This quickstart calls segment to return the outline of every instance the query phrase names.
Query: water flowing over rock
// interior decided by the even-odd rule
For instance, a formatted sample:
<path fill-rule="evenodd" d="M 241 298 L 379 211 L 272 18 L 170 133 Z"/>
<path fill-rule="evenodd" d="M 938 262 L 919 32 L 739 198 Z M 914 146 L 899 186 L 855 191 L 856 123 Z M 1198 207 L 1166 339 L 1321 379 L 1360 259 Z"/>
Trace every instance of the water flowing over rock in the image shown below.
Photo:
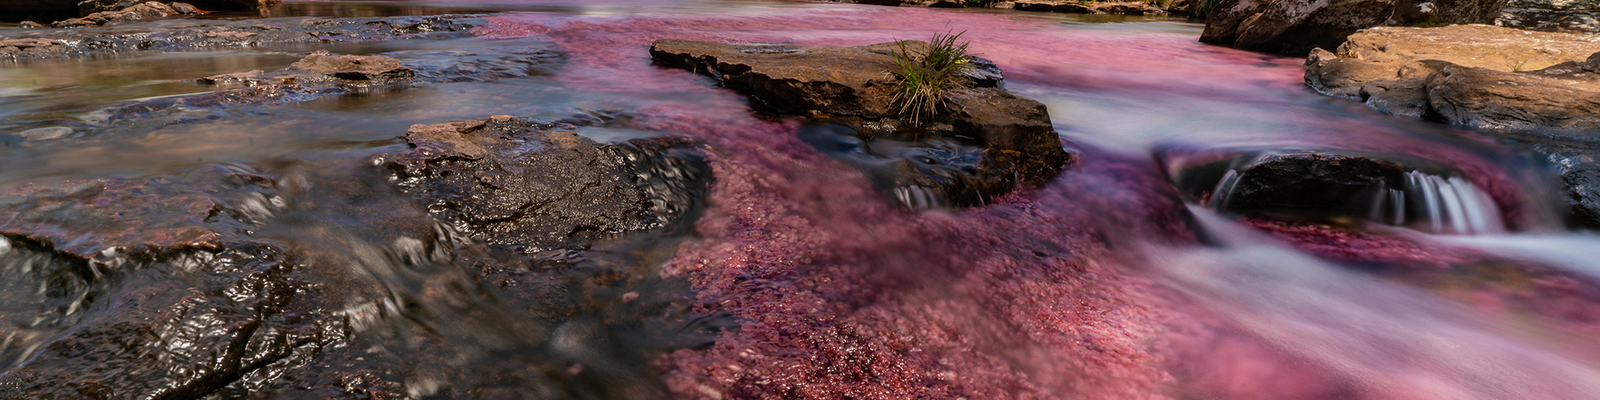
<path fill-rule="evenodd" d="M 1306 54 L 1315 48 L 1332 49 L 1339 46 L 1350 35 L 1368 27 L 1421 24 L 1464 24 L 1492 22 L 1499 14 L 1504 4 L 1496 0 L 1452 0 L 1430 1 L 1392 0 L 1339 0 L 1322 2 L 1305 0 L 1223 0 L 1212 8 L 1200 41 L 1242 49 L 1271 52 L 1298 56 Z"/>
<path fill-rule="evenodd" d="M 1018 177 L 1042 177 L 1052 175 L 1074 159 L 1064 149 L 1043 104 L 1002 90 L 1000 73 L 988 60 L 976 59 L 965 73 L 973 79 L 974 87 L 953 89 L 947 95 L 953 110 L 927 126 L 913 126 L 901 120 L 893 99 L 897 81 L 890 74 L 900 43 L 886 43 L 855 47 L 814 47 L 755 45 L 735 45 L 689 40 L 658 40 L 652 44 L 651 53 L 657 63 L 713 76 L 724 86 L 746 93 L 757 108 L 783 114 L 859 118 L 866 137 L 894 135 L 918 129 L 935 134 L 975 140 L 982 151 L 979 174 L 985 175 L 981 197 L 1007 192 Z M 968 190 L 941 185 L 945 193 Z M 903 189 L 909 186 L 927 187 L 925 183 L 896 186 Z M 911 198 L 908 192 L 897 194 L 902 200 Z M 927 46 L 920 42 L 911 42 L 910 47 Z"/>
<path fill-rule="evenodd" d="M 1477 25 L 1433 28 L 1376 28 L 1353 35 L 1336 53 L 1317 51 L 1307 58 L 1306 84 L 1324 94 L 1361 101 L 1383 112 L 1396 115 L 1417 117 L 1491 131 L 1531 133 L 1536 139 L 1514 141 L 1547 155 L 1562 172 L 1562 178 L 1571 194 L 1572 213 L 1578 226 L 1600 227 L 1594 194 L 1584 183 L 1593 179 L 1593 168 L 1573 157 L 1575 149 L 1594 149 L 1600 121 L 1600 44 L 1583 35 L 1519 31 L 1512 29 Z M 1540 149 L 1559 149 L 1563 156 Z M 1518 134 L 1518 140 L 1529 136 Z"/>
<path fill-rule="evenodd" d="M 482 22 L 475 18 L 456 16 L 432 16 L 426 17 L 350 18 L 297 18 L 293 19 L 218 21 L 197 25 L 185 25 L 174 28 L 141 25 L 115 31 L 70 29 L 50 30 L 23 38 L 0 38 L 0 60 L 16 60 L 82 57 L 100 54 L 133 54 L 163 51 L 175 51 L 258 47 L 276 45 L 314 44 L 420 38 L 466 37 L 469 29 Z M 93 21 L 84 21 L 89 25 L 99 24 Z"/>

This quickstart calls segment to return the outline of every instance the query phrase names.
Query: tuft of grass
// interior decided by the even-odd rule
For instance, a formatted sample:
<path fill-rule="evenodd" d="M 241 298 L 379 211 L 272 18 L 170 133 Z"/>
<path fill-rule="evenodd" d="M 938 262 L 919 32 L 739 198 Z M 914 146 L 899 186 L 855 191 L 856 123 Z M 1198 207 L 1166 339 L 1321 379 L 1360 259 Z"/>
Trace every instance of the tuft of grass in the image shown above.
<path fill-rule="evenodd" d="M 911 50 L 904 41 L 899 42 L 899 52 L 893 52 L 896 67 L 891 73 L 901 81 L 896 90 L 893 100 L 903 118 L 917 125 L 932 120 L 948 109 L 948 99 L 944 96 L 948 90 L 969 86 L 971 79 L 961 73 L 971 58 L 967 52 L 969 43 L 958 40 L 966 31 L 957 33 L 939 33 L 934 35 L 927 46 L 920 51 Z"/>

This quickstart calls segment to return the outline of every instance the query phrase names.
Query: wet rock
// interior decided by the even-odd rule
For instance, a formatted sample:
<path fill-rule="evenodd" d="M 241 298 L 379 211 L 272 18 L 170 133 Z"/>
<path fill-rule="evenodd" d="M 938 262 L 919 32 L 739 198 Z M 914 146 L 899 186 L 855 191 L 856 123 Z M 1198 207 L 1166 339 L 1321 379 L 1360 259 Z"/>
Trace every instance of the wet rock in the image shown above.
<path fill-rule="evenodd" d="M 400 186 L 440 218 L 475 239 L 494 245 L 513 247 L 529 253 L 584 246 L 596 240 L 627 232 L 660 228 L 680 219 L 695 203 L 708 175 L 691 153 L 676 151 L 688 143 L 654 142 L 635 144 L 603 145 L 570 132 L 546 131 L 534 123 L 501 115 L 485 121 L 413 126 L 404 137 L 413 150 L 396 156 L 390 162 L 402 179 Z"/>
<path fill-rule="evenodd" d="M 357 81 L 367 81 L 375 83 L 388 83 L 408 79 L 415 75 L 414 71 L 401 64 L 399 60 L 390 57 L 378 56 L 332 55 L 324 51 L 318 51 L 292 64 L 290 68 L 297 73 L 308 73 L 338 79 Z"/>
<path fill-rule="evenodd" d="M 1094 10 L 1084 5 L 1080 2 L 1072 1 L 1019 1 L 1014 5 L 1014 9 L 1023 11 L 1046 12 L 1070 13 L 1087 14 L 1094 13 Z"/>
<path fill-rule="evenodd" d="M 863 137 L 895 136 L 912 130 L 975 140 L 984 151 L 983 165 L 995 176 L 1039 177 L 1052 175 L 1071 160 L 1054 131 L 1043 103 L 1016 96 L 1000 88 L 999 72 L 987 60 L 973 63 L 984 68 L 967 72 L 974 77 L 975 87 L 953 90 L 948 95 L 953 110 L 928 126 L 917 127 L 901 121 L 892 100 L 896 82 L 889 73 L 898 44 L 888 43 L 856 47 L 809 47 L 758 45 L 736 45 L 684 40 L 656 40 L 650 52 L 659 64 L 696 71 L 719 79 L 723 86 L 749 94 L 758 108 L 782 114 L 860 118 Z"/>
<path fill-rule="evenodd" d="M 1200 41 L 1237 48 L 1299 56 L 1305 55 L 1315 48 L 1332 49 L 1344 42 L 1347 37 L 1363 29 L 1382 26 L 1422 24 L 1432 25 L 1443 24 L 1484 23 L 1492 21 L 1500 12 L 1503 3 L 1487 0 L 1414 1 L 1376 0 L 1341 0 L 1329 2 L 1318 2 L 1306 0 L 1223 0 L 1212 8 Z"/>
<path fill-rule="evenodd" d="M 44 28 L 45 26 L 36 22 L 32 21 L 20 21 L 17 27 L 23 29 L 33 29 Z"/>
<path fill-rule="evenodd" d="M 46 39 L 0 39 L 0 57 L 8 57 L 12 58 L 23 57 L 36 54 L 49 54 L 63 51 L 68 48 L 68 45 L 58 40 Z"/>
<path fill-rule="evenodd" d="M 26 130 L 18 133 L 19 136 L 29 140 L 52 140 L 61 138 L 70 135 L 74 132 L 71 128 L 65 127 L 45 127 Z"/>
<path fill-rule="evenodd" d="M 1214 200 L 1221 208 L 1229 210 L 1275 211 L 1280 210 L 1312 210 L 1346 214 L 1366 212 L 1370 206 L 1370 199 L 1378 188 L 1404 188 L 1405 175 L 1410 169 L 1394 163 L 1360 156 L 1309 153 L 1269 156 L 1254 162 L 1229 185 L 1226 193 L 1214 193 Z"/>

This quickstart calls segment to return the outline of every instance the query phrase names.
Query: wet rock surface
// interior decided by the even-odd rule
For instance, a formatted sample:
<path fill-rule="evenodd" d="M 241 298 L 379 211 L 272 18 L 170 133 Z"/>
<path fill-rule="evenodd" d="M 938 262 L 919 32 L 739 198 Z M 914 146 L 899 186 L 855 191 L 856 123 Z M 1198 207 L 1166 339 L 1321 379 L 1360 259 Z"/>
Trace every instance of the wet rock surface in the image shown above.
<path fill-rule="evenodd" d="M 152 1 L 138 2 L 118 3 L 113 5 L 92 7 L 96 11 L 79 18 L 72 18 L 52 23 L 51 26 L 57 28 L 66 28 L 100 26 L 111 23 L 135 21 L 160 18 L 178 15 L 196 15 L 201 12 L 193 6 L 186 3 L 164 3 Z"/>
<path fill-rule="evenodd" d="M 660 228 L 680 220 L 704 194 L 708 173 L 700 159 L 687 149 L 688 143 L 666 139 L 605 146 L 571 132 L 542 130 L 537 124 L 507 116 L 498 116 L 485 121 L 413 126 L 404 137 L 414 150 L 394 157 L 391 163 L 401 178 L 401 186 L 434 214 L 447 221 L 459 231 L 485 243 L 513 247 L 529 253 L 585 246 L 594 241 L 626 232 Z"/>
<path fill-rule="evenodd" d="M 0 36 L 0 60 L 24 61 L 33 59 L 81 57 L 99 54 L 131 54 L 161 51 L 184 51 L 288 45 L 426 38 L 464 37 L 470 35 L 467 31 L 482 22 L 475 18 L 456 16 L 433 16 L 427 17 L 354 18 L 305 18 L 270 20 L 243 20 L 235 21 L 213 20 L 183 24 L 172 27 L 134 27 L 115 30 L 85 29 L 31 31 L 10 37 Z M 18 43 L 36 43 L 27 47 L 2 44 L 14 41 Z"/>
<path fill-rule="evenodd" d="M 1597 137 L 1593 133 L 1600 125 L 1600 67 L 1594 54 L 1600 53 L 1600 46 L 1584 35 L 1522 31 L 1488 26 L 1455 26 L 1436 28 L 1377 28 L 1353 35 L 1336 53 L 1314 52 L 1307 60 L 1306 83 L 1323 94 L 1361 101 L 1385 113 L 1422 118 L 1484 130 L 1546 157 L 1560 173 L 1569 194 L 1574 225 L 1596 228 L 1596 196 L 1590 183 L 1595 165 L 1590 160 Z"/>
<path fill-rule="evenodd" d="M 997 68 L 985 60 L 977 59 L 966 73 L 973 78 L 974 87 L 952 90 L 948 95 L 953 111 L 926 126 L 915 126 L 900 120 L 892 100 L 896 82 L 888 72 L 893 64 L 892 52 L 899 48 L 895 42 L 856 47 L 831 47 L 811 48 L 794 46 L 736 45 L 684 40 L 658 40 L 652 45 L 651 53 L 658 64 L 690 70 L 717 78 L 721 85 L 751 95 L 754 107 L 781 114 L 846 118 L 861 138 L 933 135 L 961 139 L 981 153 L 975 172 L 959 179 L 982 183 L 974 185 L 949 183 L 934 186 L 933 192 L 958 205 L 976 205 L 966 193 L 976 191 L 980 199 L 1009 191 L 1018 179 L 1051 176 L 1074 158 L 1064 150 L 1042 103 L 1012 94 L 999 87 L 1003 81 Z M 897 192 L 928 190 L 927 183 L 955 181 L 923 173 L 915 173 L 895 181 L 919 187 L 895 186 Z M 895 193 L 904 203 L 905 193 Z"/>
<path fill-rule="evenodd" d="M 1069 13 L 1082 14 L 1148 15 L 1168 15 L 1169 11 L 1148 3 L 1138 2 L 1111 2 L 1093 1 L 1089 2 L 1071 1 L 1019 1 L 1014 3 L 1014 9 L 1022 11 Z"/>
<path fill-rule="evenodd" d="M 1223 0 L 1212 8 L 1200 41 L 1242 49 L 1270 52 L 1303 57 L 1314 48 L 1333 49 L 1345 42 L 1346 38 L 1362 29 L 1384 26 L 1490 23 L 1498 16 L 1504 3 L 1489 0 L 1415 1 L 1399 0 L 1347 0 L 1324 2 L 1301 0 Z"/>

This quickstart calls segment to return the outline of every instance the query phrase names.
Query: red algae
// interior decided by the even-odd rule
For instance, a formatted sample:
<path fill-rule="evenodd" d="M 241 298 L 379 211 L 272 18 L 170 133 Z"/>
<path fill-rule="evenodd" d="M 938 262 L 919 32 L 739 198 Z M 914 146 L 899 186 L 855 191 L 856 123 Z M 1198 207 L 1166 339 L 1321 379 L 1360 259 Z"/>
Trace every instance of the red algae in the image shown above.
<path fill-rule="evenodd" d="M 635 128 L 690 135 L 705 142 L 716 180 L 697 230 L 702 240 L 683 245 L 662 274 L 689 280 L 699 312 L 730 315 L 741 323 L 708 348 L 678 350 L 656 361 L 674 398 L 1060 398 L 1103 399 L 1214 398 L 1324 399 L 1479 398 L 1539 383 L 1487 378 L 1483 369 L 1449 367 L 1450 360 L 1502 360 L 1555 376 L 1585 376 L 1564 363 L 1506 356 L 1509 344 L 1482 359 L 1453 355 L 1434 348 L 1392 356 L 1367 351 L 1422 336 L 1371 323 L 1405 320 L 1405 315 L 1377 315 L 1370 321 L 1293 324 L 1296 310 L 1322 310 L 1304 302 L 1252 316 L 1249 289 L 1205 287 L 1227 283 L 1229 259 L 1199 245 L 1194 222 L 1163 175 L 1143 154 L 1129 156 L 1087 149 L 1082 163 L 1054 181 L 1021 190 L 986 208 L 912 213 L 897 208 L 872 189 L 860 172 L 825 157 L 795 138 L 799 122 L 766 120 L 751 114 L 742 96 L 714 88 L 708 78 L 649 65 L 648 43 L 667 38 L 744 43 L 790 43 L 811 46 L 861 45 L 964 29 L 977 53 L 998 63 L 1010 81 L 1059 89 L 1175 93 L 1202 98 L 1301 97 L 1299 61 L 1198 45 L 1188 35 L 1061 30 L 1047 19 L 911 8 L 841 8 L 824 10 L 777 9 L 734 16 L 573 16 L 516 13 L 494 16 L 474 33 L 488 38 L 530 38 L 550 41 L 569 55 L 567 70 L 551 79 L 572 90 L 622 94 Z M 1450 163 L 1468 174 L 1514 214 L 1523 202 L 1513 178 L 1474 153 L 1427 140 L 1395 138 L 1395 128 L 1366 121 L 1313 121 L 1308 130 L 1336 132 L 1291 143 L 1309 148 L 1334 143 L 1358 150 L 1387 151 Z M 1329 233 L 1297 234 L 1285 227 L 1286 239 L 1329 259 L 1424 265 L 1452 262 L 1425 248 L 1376 238 Z M 1449 321 L 1418 327 L 1476 343 Z M 1405 293 L 1384 297 L 1414 301 Z M 1275 316 L 1292 325 L 1275 328 Z M 1182 274 L 1218 273 L 1203 279 Z M 1460 387 L 1481 379 L 1481 387 Z"/>

